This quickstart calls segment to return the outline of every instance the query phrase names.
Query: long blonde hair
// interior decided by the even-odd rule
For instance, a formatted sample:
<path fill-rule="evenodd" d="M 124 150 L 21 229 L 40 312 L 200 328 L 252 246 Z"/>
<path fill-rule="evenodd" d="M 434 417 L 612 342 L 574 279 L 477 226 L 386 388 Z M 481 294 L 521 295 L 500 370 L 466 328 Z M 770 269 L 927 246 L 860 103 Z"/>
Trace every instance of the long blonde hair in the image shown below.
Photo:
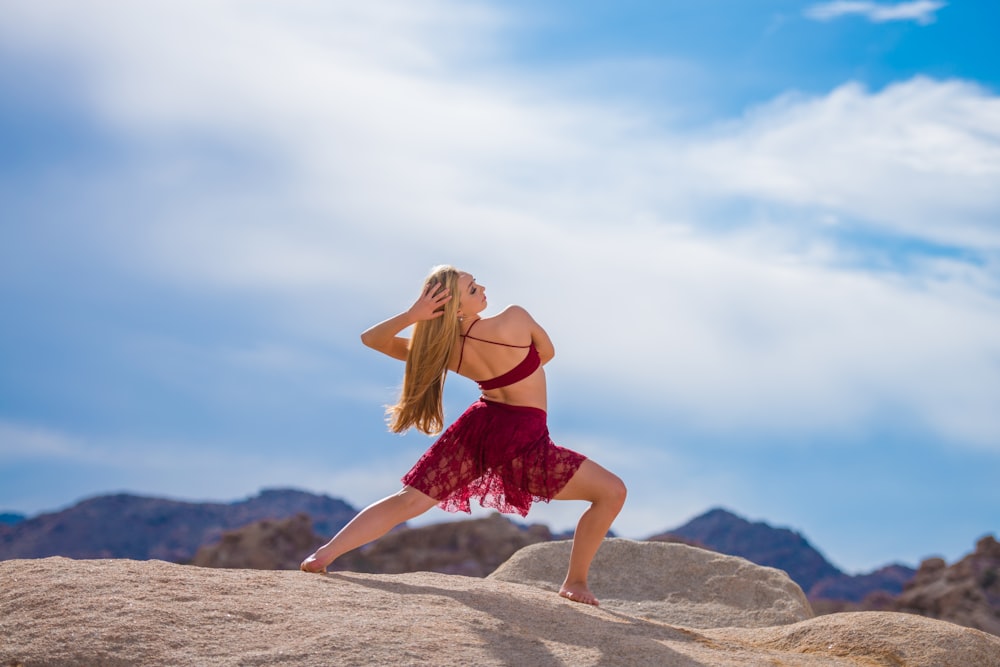
<path fill-rule="evenodd" d="M 444 426 L 443 391 L 449 358 L 461 331 L 461 324 L 458 318 L 459 296 L 458 279 L 460 272 L 452 266 L 442 265 L 433 268 L 424 283 L 423 292 L 432 287 L 432 294 L 446 288 L 453 297 L 443 306 L 444 314 L 436 318 L 420 321 L 415 324 L 408 352 L 401 395 L 397 403 L 386 410 L 391 432 L 401 433 L 412 427 L 428 435 L 438 434 Z"/>

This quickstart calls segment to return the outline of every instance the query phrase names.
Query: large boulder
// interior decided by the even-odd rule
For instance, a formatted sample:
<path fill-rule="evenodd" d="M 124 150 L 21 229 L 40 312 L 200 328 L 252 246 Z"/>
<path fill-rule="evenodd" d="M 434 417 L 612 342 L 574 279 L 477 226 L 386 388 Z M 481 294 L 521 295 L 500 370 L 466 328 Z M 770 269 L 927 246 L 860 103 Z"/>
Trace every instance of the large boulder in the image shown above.
<path fill-rule="evenodd" d="M 633 616 L 691 628 L 760 627 L 788 624 L 812 618 L 813 613 L 801 588 L 783 571 L 757 565 L 745 559 L 677 543 L 641 542 L 619 538 L 605 539 L 592 564 L 589 583 L 604 608 Z M 488 577 L 557 592 L 565 575 L 572 543 L 567 540 L 533 545 L 520 550 Z"/>
<path fill-rule="evenodd" d="M 292 665 L 298 667 L 338 665 L 432 665 L 436 667 L 531 665 L 586 667 L 612 665 L 673 667 L 771 665 L 790 667 L 1000 667 L 1000 638 L 945 622 L 904 614 L 884 612 L 838 614 L 771 628 L 686 629 L 568 601 L 547 590 L 503 581 L 433 573 L 382 575 L 343 572 L 322 576 L 290 571 L 211 569 L 153 561 L 105 560 L 78 561 L 56 558 L 0 561 L 0 665 L 64 667 L 83 665 L 137 666 L 196 665 L 203 667 L 246 665 Z"/>
<path fill-rule="evenodd" d="M 836 577 L 843 574 L 799 533 L 787 528 L 774 527 L 764 522 L 752 522 L 722 508 L 716 508 L 690 520 L 684 525 L 661 534 L 652 536 L 650 540 L 661 540 L 679 536 L 690 543 L 723 553 L 745 558 L 755 563 L 784 570 L 808 594 L 816 583 L 828 577 Z"/>
<path fill-rule="evenodd" d="M 710 631 L 716 640 L 728 638 L 740 642 L 748 642 L 760 649 L 829 656 L 832 665 L 834 657 L 854 658 L 859 664 L 895 666 L 927 665 L 937 667 L 996 667 L 1000 664 L 999 639 L 983 632 L 909 614 L 888 612 L 850 612 L 825 615 L 808 621 L 791 625 L 757 629 L 726 629 Z"/>

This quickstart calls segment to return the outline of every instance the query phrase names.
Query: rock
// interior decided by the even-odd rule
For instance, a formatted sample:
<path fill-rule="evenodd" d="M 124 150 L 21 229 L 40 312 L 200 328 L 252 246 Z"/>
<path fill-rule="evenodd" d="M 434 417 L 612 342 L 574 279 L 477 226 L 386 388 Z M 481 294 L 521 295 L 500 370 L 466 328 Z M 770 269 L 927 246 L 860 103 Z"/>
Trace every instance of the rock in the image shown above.
<path fill-rule="evenodd" d="M 925 616 L 1000 635 L 1000 543 L 991 535 L 978 540 L 975 551 L 951 566 L 938 557 L 925 559 L 916 573 L 905 585 L 898 597 L 881 590 L 870 594 L 859 603 L 814 599 L 811 604 L 817 614 L 851 611 L 896 611 Z"/>
<path fill-rule="evenodd" d="M 781 570 L 756 565 L 747 560 L 677 543 L 643 542 L 616 538 L 605 540 L 591 567 L 589 586 L 605 608 L 633 616 L 692 628 L 761 627 L 792 623 L 811 618 L 813 614 L 802 590 Z M 568 540 L 533 545 L 519 551 L 488 578 L 530 585 L 557 592 L 565 576 L 571 545 Z"/>
<path fill-rule="evenodd" d="M 891 564 L 867 574 L 849 575 L 842 572 L 832 564 L 798 532 L 785 528 L 774 527 L 764 522 L 753 522 L 721 508 L 716 508 L 697 517 L 680 527 L 649 537 L 649 541 L 676 541 L 747 559 L 754 563 L 783 570 L 803 589 L 817 613 L 859 606 L 846 603 L 859 603 L 869 595 L 886 593 L 894 595 L 901 593 L 904 584 L 912 578 L 916 571 L 899 564 Z"/>
<path fill-rule="evenodd" d="M 944 560 L 937 558 L 928 559 L 923 562 L 912 581 L 908 583 L 891 608 L 904 612 L 919 614 L 1000 635 L 1000 543 L 991 535 L 978 540 L 975 551 L 951 566 L 947 566 Z"/>
<path fill-rule="evenodd" d="M 192 564 L 203 567 L 263 569 L 265 570 L 298 569 L 302 559 L 325 541 L 313 533 L 311 520 L 305 513 L 287 519 L 258 521 L 242 528 L 224 533 L 219 542 L 201 547 L 195 555 Z"/>
<path fill-rule="evenodd" d="M 496 512 L 485 518 L 448 522 L 413 528 L 405 528 L 389 533 L 370 545 L 344 555 L 334 563 L 331 569 L 373 573 L 394 574 L 418 571 L 424 571 L 480 577 L 485 577 L 520 549 L 526 546 L 551 539 L 549 528 L 539 524 L 523 528 Z"/>
<path fill-rule="evenodd" d="M 439 667 L 649 665 L 672 667 L 779 665 L 786 667 L 973 667 L 1000 667 L 1000 637 L 913 615 L 879 612 L 833 615 L 771 628 L 687 629 L 568 601 L 551 592 L 500 580 L 427 573 L 392 575 L 341 573 L 322 576 L 290 571 L 211 569 L 154 561 L 53 559 L 0 561 L 0 665 L 66 667 L 84 665 L 197 665 L 205 667 L 244 665 L 432 665 Z M 627 560 L 617 564 L 623 573 L 647 571 L 645 564 Z M 637 599 L 646 582 L 634 577 L 630 598 Z"/>
<path fill-rule="evenodd" d="M 1000 664 L 997 639 L 985 633 L 906 614 L 886 612 L 854 612 L 825 615 L 806 622 L 787 626 L 748 631 L 714 631 L 713 636 L 718 639 L 729 636 L 736 641 L 749 641 L 759 648 L 807 654 L 825 654 L 834 657 L 866 658 L 866 664 L 899 666 L 922 665 L 941 667 L 995 667 Z"/>
<path fill-rule="evenodd" d="M 539 524 L 523 528 L 497 513 L 486 518 L 443 523 L 414 528 L 400 527 L 366 547 L 347 553 L 336 561 L 330 569 L 372 573 L 393 574 L 417 571 L 426 571 L 484 577 L 524 546 L 551 539 L 549 528 Z M 315 535 L 308 517 L 304 514 L 284 520 L 263 520 L 226 533 L 219 542 L 201 547 L 191 564 L 208 567 L 266 569 L 297 569 L 303 559 L 329 538 Z"/>
<path fill-rule="evenodd" d="M 752 522 L 722 508 L 715 508 L 691 520 L 684 525 L 648 539 L 657 541 L 671 536 L 683 538 L 696 544 L 725 554 L 742 557 L 760 565 L 778 568 L 784 571 L 807 592 L 818 582 L 828 577 L 843 576 L 842 572 L 834 566 L 798 532 L 785 528 L 774 527 L 764 522 Z"/>

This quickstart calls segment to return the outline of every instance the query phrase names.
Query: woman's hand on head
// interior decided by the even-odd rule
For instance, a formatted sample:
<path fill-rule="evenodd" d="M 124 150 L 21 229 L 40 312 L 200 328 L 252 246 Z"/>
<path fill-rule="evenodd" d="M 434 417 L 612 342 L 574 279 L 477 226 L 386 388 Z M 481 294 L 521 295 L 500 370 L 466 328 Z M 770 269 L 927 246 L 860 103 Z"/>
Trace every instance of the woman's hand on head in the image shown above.
<path fill-rule="evenodd" d="M 414 321 L 422 321 L 436 318 L 444 315 L 444 307 L 452 298 L 448 289 L 439 283 L 433 283 L 427 287 L 418 299 L 410 308 L 408 312 Z"/>

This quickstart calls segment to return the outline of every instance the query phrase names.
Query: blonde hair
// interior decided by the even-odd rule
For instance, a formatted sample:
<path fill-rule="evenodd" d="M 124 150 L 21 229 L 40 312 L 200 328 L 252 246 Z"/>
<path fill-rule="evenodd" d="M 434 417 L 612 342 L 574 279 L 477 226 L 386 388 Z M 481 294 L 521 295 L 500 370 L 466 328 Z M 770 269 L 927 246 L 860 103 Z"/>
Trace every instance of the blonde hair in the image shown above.
<path fill-rule="evenodd" d="M 413 427 L 426 434 L 433 435 L 441 431 L 444 423 L 443 404 L 443 391 L 449 358 L 461 331 L 458 315 L 459 295 L 458 280 L 460 272 L 452 266 L 442 265 L 433 268 L 424 282 L 423 291 L 433 287 L 432 294 L 447 288 L 452 297 L 443 307 L 444 315 L 432 319 L 420 321 L 415 324 L 408 352 L 401 395 L 397 403 L 387 409 L 387 418 L 391 432 L 401 433 Z"/>

